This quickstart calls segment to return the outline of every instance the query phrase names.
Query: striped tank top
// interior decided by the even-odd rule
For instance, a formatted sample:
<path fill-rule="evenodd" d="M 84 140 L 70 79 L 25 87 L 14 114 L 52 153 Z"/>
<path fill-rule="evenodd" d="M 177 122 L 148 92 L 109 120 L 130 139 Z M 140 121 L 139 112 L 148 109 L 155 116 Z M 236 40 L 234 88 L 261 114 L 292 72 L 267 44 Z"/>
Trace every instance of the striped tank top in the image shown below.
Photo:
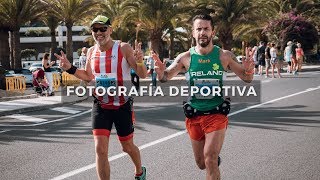
<path fill-rule="evenodd" d="M 120 86 L 124 86 L 128 92 L 132 86 L 131 82 L 130 67 L 127 61 L 123 56 L 121 50 L 120 41 L 115 41 L 113 47 L 106 51 L 100 51 L 99 47 L 96 44 L 93 48 L 90 60 L 91 68 L 96 81 L 96 83 L 102 81 L 107 82 L 108 80 L 110 86 L 114 86 L 117 92 Z M 122 105 L 126 103 L 129 97 L 127 96 L 118 96 L 118 91 L 116 96 L 109 96 L 106 92 L 104 96 L 100 96 L 94 95 L 100 102 L 102 108 L 107 109 L 118 109 Z"/>

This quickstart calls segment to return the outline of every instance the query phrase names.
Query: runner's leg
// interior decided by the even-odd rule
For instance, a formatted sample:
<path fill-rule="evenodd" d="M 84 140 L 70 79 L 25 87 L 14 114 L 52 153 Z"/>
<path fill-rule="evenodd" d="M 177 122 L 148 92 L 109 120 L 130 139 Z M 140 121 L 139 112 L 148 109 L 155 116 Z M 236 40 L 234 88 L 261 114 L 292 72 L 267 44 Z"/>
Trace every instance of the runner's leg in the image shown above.
<path fill-rule="evenodd" d="M 135 173 L 137 174 L 141 174 L 142 172 L 141 158 L 139 149 L 138 148 L 133 142 L 133 138 L 130 139 L 125 141 L 120 141 L 124 152 L 128 153 L 128 154 L 132 160 L 135 166 Z"/>
<path fill-rule="evenodd" d="M 96 159 L 96 168 L 98 176 L 100 180 L 110 180 L 110 167 L 108 159 L 108 153 L 109 137 L 107 136 L 94 136 L 95 145 Z"/>
<path fill-rule="evenodd" d="M 213 180 L 220 179 L 220 173 L 218 165 L 218 157 L 220 153 L 223 143 L 225 135 L 226 129 L 220 129 L 222 130 L 214 131 L 205 135 L 204 157 L 205 158 L 206 174 L 207 172 L 206 179 L 209 180 Z"/>
<path fill-rule="evenodd" d="M 204 149 L 205 141 L 204 139 L 199 141 L 198 141 L 191 139 L 192 146 L 195 160 L 197 165 L 200 168 L 198 169 L 204 170 L 206 168 L 204 158 Z"/>

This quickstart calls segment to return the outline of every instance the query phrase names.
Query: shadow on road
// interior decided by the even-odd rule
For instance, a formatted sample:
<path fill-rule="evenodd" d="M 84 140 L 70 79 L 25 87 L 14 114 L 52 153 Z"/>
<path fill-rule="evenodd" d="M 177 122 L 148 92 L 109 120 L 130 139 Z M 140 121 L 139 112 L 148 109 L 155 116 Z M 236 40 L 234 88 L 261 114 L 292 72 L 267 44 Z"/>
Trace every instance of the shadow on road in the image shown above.
<path fill-rule="evenodd" d="M 292 105 L 294 106 L 276 107 L 261 107 L 249 110 L 233 116 L 229 118 L 229 125 L 234 126 L 267 129 L 279 131 L 292 131 L 292 127 L 300 126 L 303 127 L 315 127 L 320 128 L 320 111 L 299 111 L 307 106 L 299 105 Z M 0 145 L 9 145 L 10 142 L 23 141 L 53 143 L 74 143 L 73 139 L 92 139 L 91 124 L 90 113 L 81 118 L 77 117 L 71 119 L 33 127 L 15 128 L 19 130 L 12 130 L 6 133 L 0 134 Z M 180 104 L 166 104 L 155 104 L 144 105 L 136 104 L 134 109 L 137 122 L 135 128 L 142 131 L 150 131 L 142 124 L 147 124 L 164 127 L 180 131 L 185 129 L 183 122 L 185 118 Z M 232 111 L 235 111 L 246 107 L 253 104 L 245 104 L 241 103 L 233 106 Z M 112 134 L 115 134 L 115 130 L 113 129 Z M 69 141 L 65 141 L 66 138 L 71 140 Z M 59 138 L 64 139 L 60 141 Z"/>

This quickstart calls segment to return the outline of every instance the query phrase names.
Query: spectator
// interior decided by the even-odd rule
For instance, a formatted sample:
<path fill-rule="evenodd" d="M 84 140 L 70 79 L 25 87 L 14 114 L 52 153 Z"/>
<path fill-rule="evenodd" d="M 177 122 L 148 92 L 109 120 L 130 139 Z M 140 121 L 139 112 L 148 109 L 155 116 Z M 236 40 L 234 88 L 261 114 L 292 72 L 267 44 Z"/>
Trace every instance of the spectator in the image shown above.
<path fill-rule="evenodd" d="M 83 47 L 82 50 L 81 56 L 79 58 L 79 68 L 84 69 L 85 69 L 86 61 L 87 57 L 86 56 L 87 52 L 87 48 L 85 47 Z"/>
<path fill-rule="evenodd" d="M 284 51 L 284 58 L 285 60 L 288 64 L 287 73 L 291 73 L 292 71 L 292 65 L 291 61 L 292 53 L 292 43 L 293 45 L 292 41 L 288 41 L 287 44 L 287 45 Z"/>
<path fill-rule="evenodd" d="M 147 60 L 147 64 L 149 68 L 148 73 L 150 73 L 152 81 L 152 86 L 154 86 L 155 88 L 156 84 L 156 74 L 154 70 L 155 66 L 155 64 L 154 60 L 151 55 L 152 49 L 150 52 L 150 56 Z"/>
<path fill-rule="evenodd" d="M 50 55 L 49 53 L 45 53 L 42 60 L 42 64 L 45 74 L 45 76 L 49 84 L 48 95 L 50 96 L 54 95 L 53 88 L 53 78 L 51 70 L 51 68 L 55 62 L 56 61 L 52 61 L 49 63 L 50 59 L 49 61 L 49 55 Z"/>
<path fill-rule="evenodd" d="M 261 41 L 260 44 L 259 49 L 258 47 L 257 53 L 259 68 L 259 73 L 262 77 L 263 73 L 263 68 L 264 68 L 266 64 L 265 63 L 265 51 L 266 49 L 265 42 Z"/>
<path fill-rule="evenodd" d="M 297 43 L 297 48 L 295 49 L 296 53 L 297 65 L 298 63 L 297 67 L 297 71 L 301 72 L 303 60 L 304 58 L 304 52 L 302 48 L 300 43 Z"/>

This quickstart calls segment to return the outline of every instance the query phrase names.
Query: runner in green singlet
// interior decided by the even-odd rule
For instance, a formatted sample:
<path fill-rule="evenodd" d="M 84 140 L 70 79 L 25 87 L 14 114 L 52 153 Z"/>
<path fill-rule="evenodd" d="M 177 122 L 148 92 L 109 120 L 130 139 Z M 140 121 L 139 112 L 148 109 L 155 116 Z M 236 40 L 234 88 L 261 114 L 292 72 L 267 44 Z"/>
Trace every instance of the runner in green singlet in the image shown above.
<path fill-rule="evenodd" d="M 254 65 L 252 57 L 249 57 L 249 51 L 246 49 L 246 59 L 244 59 L 242 65 L 237 63 L 237 60 L 234 54 L 227 50 L 220 49 L 219 47 L 213 45 L 212 40 L 215 34 L 212 18 L 208 15 L 198 15 L 193 18 L 193 29 L 192 34 L 196 41 L 196 46 L 191 48 L 189 51 L 179 54 L 171 65 L 166 70 L 165 62 L 161 62 L 159 58 L 156 54 L 152 55 L 155 61 L 155 70 L 158 75 L 159 82 L 165 82 L 178 74 L 183 69 L 187 71 L 187 78 L 189 78 L 189 85 L 201 87 L 206 86 L 222 86 L 224 73 L 227 69 L 232 71 L 245 82 L 251 82 L 253 77 Z M 195 94 L 188 103 L 190 108 L 196 109 L 200 113 L 188 117 L 186 113 L 186 125 L 192 144 L 195 160 L 199 168 L 206 170 L 206 180 L 216 179 L 220 179 L 220 173 L 218 165 L 218 159 L 223 143 L 228 122 L 227 113 L 218 112 L 214 109 L 221 108 L 224 101 L 223 96 L 206 97 L 202 97 L 201 94 Z"/>

